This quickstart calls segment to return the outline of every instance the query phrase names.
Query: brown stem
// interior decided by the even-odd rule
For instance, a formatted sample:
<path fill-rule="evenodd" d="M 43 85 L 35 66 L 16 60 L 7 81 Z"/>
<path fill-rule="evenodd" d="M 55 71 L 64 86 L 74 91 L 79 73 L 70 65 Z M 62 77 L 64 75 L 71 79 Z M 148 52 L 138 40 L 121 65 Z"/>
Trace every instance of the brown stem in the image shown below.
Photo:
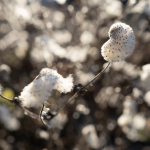
<path fill-rule="evenodd" d="M 39 116 L 25 108 L 19 104 L 18 105 L 25 113 L 26 114 L 32 118 L 35 119 L 40 120 L 39 117 Z"/>
<path fill-rule="evenodd" d="M 11 99 L 4 97 L 1 93 L 0 96 L 1 97 L 13 103 L 19 107 L 28 115 L 32 118 L 37 119 L 39 120 L 39 116 L 35 114 L 23 107 L 20 103 L 18 98 L 16 97 L 12 99 Z"/>
<path fill-rule="evenodd" d="M 13 99 L 11 99 L 4 97 L 1 93 L 0 95 L 1 97 L 11 102 L 13 102 Z"/>
<path fill-rule="evenodd" d="M 92 83 L 97 79 L 101 76 L 99 75 L 102 75 L 109 66 L 110 65 L 110 61 L 107 66 L 98 74 L 88 83 L 79 89 L 68 101 L 57 113 L 56 115 L 61 111 L 72 101 L 76 98 L 77 98 L 78 94 L 79 96 L 80 91 L 81 91 L 86 88 L 86 87 Z"/>
<path fill-rule="evenodd" d="M 102 75 L 109 66 L 110 65 L 110 61 L 107 66 L 98 74 L 88 83 L 81 88 L 81 90 L 85 89 L 86 87 L 92 83 L 97 79 L 101 76 L 99 75 Z"/>
<path fill-rule="evenodd" d="M 68 101 L 57 113 L 56 115 L 61 111 L 72 101 L 78 96 L 80 91 L 77 91 Z"/>
<path fill-rule="evenodd" d="M 44 103 L 40 111 L 40 115 L 39 115 L 41 122 L 45 125 L 46 125 L 43 121 L 43 119 L 41 117 L 42 117 L 42 113 L 44 108 Z"/>

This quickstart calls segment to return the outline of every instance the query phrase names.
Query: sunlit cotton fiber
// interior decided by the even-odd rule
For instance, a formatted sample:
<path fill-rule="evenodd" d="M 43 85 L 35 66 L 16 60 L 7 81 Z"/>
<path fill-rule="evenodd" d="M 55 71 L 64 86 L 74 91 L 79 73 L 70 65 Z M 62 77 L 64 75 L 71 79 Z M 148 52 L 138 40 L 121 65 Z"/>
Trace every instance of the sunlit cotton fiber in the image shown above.
<path fill-rule="evenodd" d="M 47 68 L 43 69 L 42 70 L 40 73 L 40 76 L 46 76 L 44 75 L 48 76 L 52 76 L 55 77 L 56 80 L 54 85 L 53 89 L 57 90 L 61 93 L 66 93 L 71 91 L 73 87 L 73 80 L 72 75 L 70 75 L 66 78 L 63 78 L 62 75 L 58 74 L 57 71 Z"/>
<path fill-rule="evenodd" d="M 124 23 L 114 23 L 110 28 L 109 32 L 108 32 L 110 39 L 103 45 L 101 49 L 102 49 L 101 53 L 105 60 L 109 62 L 118 62 L 125 59 L 126 57 L 132 53 L 132 49 L 133 49 L 135 44 L 134 35 L 132 28 L 128 25 Z"/>
<path fill-rule="evenodd" d="M 21 93 L 20 97 L 19 95 L 19 100 L 20 100 L 23 106 L 28 107 L 37 107 L 37 108 L 41 106 L 44 102 L 48 100 L 50 96 L 53 89 L 57 90 L 62 93 L 66 93 L 71 91 L 73 87 L 73 79 L 71 75 L 70 75 L 66 78 L 64 78 L 54 70 L 47 68 L 43 68 L 45 69 L 42 69 L 39 75 L 35 78 L 33 82 L 32 82 L 27 86 L 25 87 Z"/>

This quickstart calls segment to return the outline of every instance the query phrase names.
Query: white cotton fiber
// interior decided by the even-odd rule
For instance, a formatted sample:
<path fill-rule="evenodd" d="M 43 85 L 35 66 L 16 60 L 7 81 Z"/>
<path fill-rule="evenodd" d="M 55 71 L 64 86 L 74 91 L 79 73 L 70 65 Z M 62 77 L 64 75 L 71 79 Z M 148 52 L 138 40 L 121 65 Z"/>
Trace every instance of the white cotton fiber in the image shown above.
<path fill-rule="evenodd" d="M 129 55 L 132 53 L 132 49 L 133 49 L 135 44 L 134 35 L 132 28 L 128 25 L 124 23 L 116 23 L 111 26 L 109 31 L 108 33 L 110 38 L 102 47 L 102 52 L 101 50 L 102 55 L 106 61 L 111 62 L 117 62 L 123 60 Z"/>
<path fill-rule="evenodd" d="M 53 89 L 57 90 L 60 92 L 66 93 L 71 91 L 73 87 L 73 79 L 71 75 L 70 75 L 66 78 L 64 78 L 54 70 L 47 68 L 43 68 L 45 69 L 42 69 L 39 75 L 35 78 L 33 82 L 32 82 L 27 86 L 24 88 L 19 97 L 19 99 L 24 107 L 34 107 L 38 108 L 39 107 L 46 101 L 50 98 L 51 93 Z"/>

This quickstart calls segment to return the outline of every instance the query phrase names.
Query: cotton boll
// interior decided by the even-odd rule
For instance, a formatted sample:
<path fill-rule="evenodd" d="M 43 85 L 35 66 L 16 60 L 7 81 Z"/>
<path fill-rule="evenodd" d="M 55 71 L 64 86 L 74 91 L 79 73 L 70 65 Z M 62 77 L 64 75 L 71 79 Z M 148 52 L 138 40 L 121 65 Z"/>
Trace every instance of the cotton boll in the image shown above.
<path fill-rule="evenodd" d="M 129 55 L 132 53 L 132 50 L 135 44 L 134 37 L 134 35 L 133 31 L 131 27 L 123 23 L 115 23 L 115 24 L 111 26 L 109 32 L 108 32 L 110 39 L 103 45 L 101 49 L 102 49 L 101 53 L 105 60 L 111 62 L 115 62 L 123 60 Z"/>
<path fill-rule="evenodd" d="M 132 92 L 134 97 L 137 99 L 139 99 L 142 95 L 142 91 L 137 88 L 133 88 L 133 92 Z"/>
<path fill-rule="evenodd" d="M 72 75 L 70 75 L 66 78 L 63 78 L 60 74 L 56 73 L 58 72 L 51 69 L 47 68 L 44 69 L 42 69 L 41 73 L 40 71 L 40 76 L 49 75 L 51 75 L 56 78 L 56 81 L 54 85 L 53 89 L 57 90 L 62 93 L 66 93 L 71 91 L 73 87 L 73 80 Z"/>
<path fill-rule="evenodd" d="M 82 104 L 78 104 L 76 107 L 76 111 L 80 113 L 81 114 L 88 115 L 90 113 L 90 109 L 84 105 Z"/>
<path fill-rule="evenodd" d="M 127 96 L 125 102 L 123 104 L 124 108 L 123 113 L 128 115 L 133 116 L 137 113 L 137 108 L 136 101 L 131 99 L 132 98 Z"/>
<path fill-rule="evenodd" d="M 15 131 L 19 129 L 20 127 L 20 123 L 18 119 L 13 115 L 12 114 L 8 108 L 4 105 L 0 105 L 0 122 L 2 122 L 3 123 L 5 128 L 11 131 Z"/>
<path fill-rule="evenodd" d="M 73 88 L 73 80 L 72 75 L 70 75 L 66 78 L 63 78 L 61 75 L 59 78 L 58 77 L 54 86 L 54 89 L 58 90 L 60 93 L 65 93 L 70 92 Z"/>
<path fill-rule="evenodd" d="M 71 75 L 70 75 L 66 78 L 64 78 L 54 70 L 47 68 L 43 68 L 45 69 L 42 69 L 39 75 L 35 78 L 33 82 L 32 82 L 27 86 L 24 88 L 19 97 L 19 99 L 24 107 L 34 107 L 38 108 L 39 107 L 46 101 L 50 98 L 51 93 L 53 89 L 57 90 L 60 92 L 66 93 L 71 91 L 73 87 L 73 79 Z"/>
<path fill-rule="evenodd" d="M 93 43 L 94 39 L 94 38 L 93 34 L 88 31 L 84 31 L 81 35 L 80 37 L 80 41 L 84 44 L 89 44 Z"/>
<path fill-rule="evenodd" d="M 124 100 L 123 109 L 123 114 L 119 117 L 117 121 L 118 125 L 122 128 L 122 130 L 126 135 L 127 138 L 132 141 L 143 141 L 144 138 L 145 140 L 145 135 L 141 134 L 144 133 L 145 133 L 146 129 L 145 131 L 146 123 L 146 119 L 143 114 L 139 113 L 138 114 L 136 101 L 131 99 L 131 97 L 127 96 L 125 102 Z"/>
<path fill-rule="evenodd" d="M 19 7 L 21 6 L 15 8 L 15 14 L 18 18 L 22 18 L 27 21 L 31 19 L 31 12 L 27 9 L 23 7 Z"/>
<path fill-rule="evenodd" d="M 119 125 L 119 126 L 123 127 L 124 126 L 130 125 L 132 122 L 132 117 L 130 115 L 126 114 L 122 114 L 118 119 L 117 121 Z"/>
<path fill-rule="evenodd" d="M 150 91 L 146 92 L 146 93 L 144 97 L 145 102 L 149 105 L 147 106 L 150 106 Z"/>
<path fill-rule="evenodd" d="M 37 129 L 36 132 L 37 135 L 42 139 L 48 140 L 49 139 L 49 135 L 48 131 L 44 131 L 44 130 Z"/>
<path fill-rule="evenodd" d="M 70 42 L 72 38 L 72 34 L 67 30 L 63 30 L 59 31 L 60 30 L 53 32 L 53 35 L 57 42 L 57 43 L 61 44 L 65 44 Z"/>
<path fill-rule="evenodd" d="M 145 128 L 146 124 L 146 118 L 140 114 L 136 114 L 133 119 L 133 127 L 138 130 L 143 130 Z"/>
<path fill-rule="evenodd" d="M 100 149 L 101 145 L 99 138 L 97 135 L 96 130 L 93 124 L 88 124 L 90 125 L 86 125 L 82 130 L 82 135 L 83 135 L 85 140 L 89 146 L 93 149 Z"/>
<path fill-rule="evenodd" d="M 42 77 L 41 77 L 37 79 L 32 82 L 27 86 L 25 87 L 21 93 L 21 96 L 20 94 L 19 98 L 21 101 L 23 106 L 28 107 L 37 107 L 37 108 L 41 106 L 44 102 L 48 100 L 51 94 L 51 92 L 53 88 L 55 82 L 55 78 L 54 80 L 53 76 L 44 76 Z"/>
<path fill-rule="evenodd" d="M 119 16 L 122 12 L 122 6 L 121 1 L 115 0 L 111 1 L 113 0 L 105 0 L 104 3 L 104 4 L 103 8 L 108 15 L 108 16 L 113 17 Z"/>
<path fill-rule="evenodd" d="M 132 97 L 126 97 L 126 99 L 123 104 L 123 108 L 124 106 L 123 110 L 123 114 L 119 117 L 117 121 L 119 126 L 123 127 L 126 126 L 133 124 L 132 123 L 132 119 L 135 115 L 137 113 L 136 102 L 135 101 L 130 98 Z"/>
<path fill-rule="evenodd" d="M 142 71 L 140 73 L 140 83 L 142 87 L 143 88 L 147 90 L 150 90 L 150 64 L 147 64 L 142 67 Z"/>

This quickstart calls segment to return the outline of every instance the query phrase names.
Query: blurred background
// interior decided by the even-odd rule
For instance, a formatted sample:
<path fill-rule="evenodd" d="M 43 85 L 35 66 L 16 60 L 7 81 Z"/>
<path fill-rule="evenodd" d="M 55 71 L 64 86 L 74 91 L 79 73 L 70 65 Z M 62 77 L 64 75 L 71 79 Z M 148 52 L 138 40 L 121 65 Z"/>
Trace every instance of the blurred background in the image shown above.
<path fill-rule="evenodd" d="M 108 32 L 111 25 L 116 22 L 124 22 L 132 27 L 135 35 L 136 42 L 132 55 L 123 62 L 113 63 L 99 79 L 88 88 L 88 92 L 83 96 L 80 96 L 62 111 L 49 130 L 41 122 L 31 118 L 25 114 L 21 109 L 1 98 L 0 99 L 0 150 L 96 150 L 150 150 L 150 0 L 39 0 L 0 0 L 0 82 L 3 87 L 2 94 L 9 98 L 19 95 L 23 88 L 32 81 L 39 73 L 42 68 L 48 67 L 56 70 L 65 77 L 73 73 L 74 84 L 85 84 L 89 81 L 105 67 L 107 63 L 101 56 L 101 46 L 109 39 Z M 75 93 L 64 94 L 54 91 L 47 105 L 52 111 L 58 111 L 68 100 Z M 30 109 L 34 113 L 38 114 L 40 110 Z"/>

